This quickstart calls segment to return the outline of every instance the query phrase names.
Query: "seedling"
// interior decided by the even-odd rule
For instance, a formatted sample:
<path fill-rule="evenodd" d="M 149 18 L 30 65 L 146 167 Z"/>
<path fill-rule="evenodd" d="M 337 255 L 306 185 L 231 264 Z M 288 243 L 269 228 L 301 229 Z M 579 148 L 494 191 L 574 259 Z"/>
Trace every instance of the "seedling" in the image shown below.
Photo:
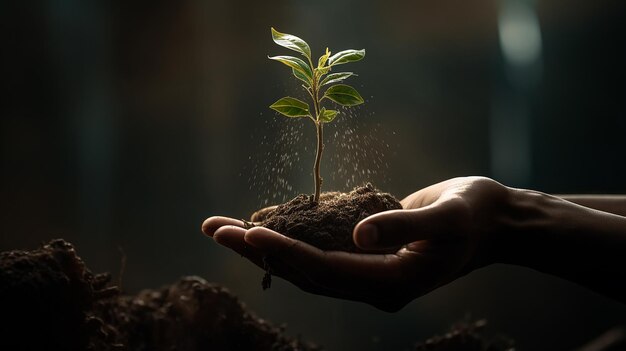
<path fill-rule="evenodd" d="M 344 50 L 332 55 L 328 48 L 318 59 L 317 66 L 313 64 L 310 47 L 304 40 L 293 35 L 279 32 L 271 28 L 272 38 L 275 43 L 281 46 L 297 52 L 304 56 L 307 61 L 291 56 L 273 56 L 268 59 L 278 61 L 290 67 L 294 76 L 303 82 L 302 86 L 307 92 L 313 102 L 313 109 L 305 102 L 291 96 L 283 97 L 269 107 L 287 117 L 296 118 L 307 117 L 316 125 L 317 139 L 317 148 L 313 171 L 315 187 L 314 202 L 319 202 L 322 182 L 320 171 L 321 159 L 324 147 L 323 138 L 323 124 L 332 122 L 340 112 L 321 105 L 326 98 L 340 105 L 349 107 L 358 105 L 364 102 L 360 94 L 351 86 L 344 84 L 337 84 L 354 75 L 354 72 L 344 72 L 330 73 L 333 67 L 363 59 L 365 55 L 365 50 Z M 326 90 L 320 95 L 322 89 L 327 86 Z"/>

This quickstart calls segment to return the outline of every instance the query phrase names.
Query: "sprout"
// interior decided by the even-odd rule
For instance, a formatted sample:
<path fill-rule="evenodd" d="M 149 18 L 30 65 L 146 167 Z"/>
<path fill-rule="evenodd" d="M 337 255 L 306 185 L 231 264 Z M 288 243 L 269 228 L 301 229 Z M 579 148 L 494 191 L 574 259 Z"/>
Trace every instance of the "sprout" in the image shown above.
<path fill-rule="evenodd" d="M 351 86 L 344 84 L 338 84 L 355 74 L 351 72 L 344 72 L 330 73 L 333 67 L 343 64 L 358 61 L 364 58 L 366 50 L 347 50 L 341 51 L 331 56 L 331 52 L 327 48 L 324 54 L 318 58 L 317 67 L 313 64 L 310 47 L 305 41 L 293 35 L 281 33 L 271 28 L 272 38 L 275 43 L 281 46 L 300 53 L 308 61 L 292 56 L 279 56 L 269 57 L 269 59 L 278 61 L 290 67 L 294 76 L 303 82 L 302 86 L 308 93 L 313 103 L 313 111 L 308 103 L 292 97 L 283 97 L 269 107 L 289 118 L 307 117 L 315 123 L 317 134 L 317 148 L 313 172 L 315 185 L 314 201 L 319 202 L 322 180 L 320 173 L 320 164 L 324 147 L 323 140 L 323 124 L 332 122 L 338 115 L 338 110 L 326 109 L 322 104 L 325 98 L 338 104 L 349 107 L 362 104 L 364 101 L 360 94 Z M 321 90 L 325 85 L 329 87 L 321 94 Z"/>

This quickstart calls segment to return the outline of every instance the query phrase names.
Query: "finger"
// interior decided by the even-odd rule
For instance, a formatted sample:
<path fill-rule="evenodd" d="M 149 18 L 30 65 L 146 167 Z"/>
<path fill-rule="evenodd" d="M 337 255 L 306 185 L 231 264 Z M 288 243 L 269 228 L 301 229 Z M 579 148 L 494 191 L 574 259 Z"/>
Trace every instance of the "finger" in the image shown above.
<path fill-rule="evenodd" d="M 225 246 L 236 252 L 249 260 L 261 268 L 265 269 L 263 259 L 264 254 L 247 244 L 244 239 L 246 229 L 237 226 L 227 225 L 221 227 L 214 232 L 213 239 L 219 244 Z"/>
<path fill-rule="evenodd" d="M 306 279 L 301 273 L 291 268 L 291 266 L 285 263 L 279 258 L 267 255 L 266 251 L 258 249 L 245 242 L 244 238 L 247 230 L 236 226 L 227 225 L 221 227 L 214 232 L 213 239 L 219 244 L 225 246 L 231 249 L 249 260 L 263 270 L 267 270 L 266 262 L 270 264 L 270 270 L 272 274 L 290 281 L 303 290 L 309 292 L 319 294 L 330 295 Z"/>
<path fill-rule="evenodd" d="M 232 218 L 220 216 L 214 216 L 205 220 L 202 225 L 202 232 L 206 235 L 212 237 L 214 236 L 214 234 L 220 227 L 229 225 L 234 226 L 240 227 L 244 227 L 243 221 Z"/>
<path fill-rule="evenodd" d="M 390 248 L 416 241 L 442 238 L 460 229 L 465 222 L 468 214 L 466 204 L 460 199 L 453 199 L 441 202 L 436 202 L 423 208 L 410 210 L 395 210 L 383 212 L 368 217 L 358 223 L 353 232 L 353 240 L 357 246 L 363 249 L 379 249 Z"/>
<path fill-rule="evenodd" d="M 246 230 L 242 228 L 234 226 L 227 225 L 219 228 L 215 233 L 213 237 L 216 242 L 231 249 L 249 260 L 263 270 L 268 270 L 272 275 L 280 277 L 292 283 L 302 290 L 310 293 L 338 298 L 348 298 L 350 297 L 317 285 L 308 280 L 306 276 L 278 257 L 268 256 L 265 252 L 253 247 L 245 242 L 244 238 Z"/>
<path fill-rule="evenodd" d="M 310 293 L 334 298 L 355 300 L 355 296 L 352 294 L 334 290 L 324 286 L 320 285 L 315 282 L 310 280 L 307 275 L 300 271 L 289 263 L 280 258 L 270 255 L 266 259 L 272 274 L 288 281 L 303 291 Z"/>
<path fill-rule="evenodd" d="M 295 265 L 301 267 L 303 271 L 310 271 L 316 269 L 315 267 L 321 264 L 320 260 L 324 255 L 323 251 L 305 243 L 291 238 L 264 227 L 255 227 L 248 230 L 244 238 L 245 242 L 256 248 L 265 252 L 275 259 L 288 262 L 293 266 L 293 256 L 301 255 L 306 258 L 296 258 L 297 262 L 306 261 L 303 265 L 299 264 Z"/>
<path fill-rule="evenodd" d="M 361 287 L 372 287 L 378 285 L 384 285 L 393 281 L 400 281 L 402 272 L 400 258 L 393 254 L 382 255 L 378 254 L 365 254 L 336 251 L 323 251 L 308 244 L 285 236 L 263 227 L 255 227 L 246 232 L 245 241 L 258 249 L 266 251 L 304 274 L 314 283 L 338 291 L 355 291 Z"/>

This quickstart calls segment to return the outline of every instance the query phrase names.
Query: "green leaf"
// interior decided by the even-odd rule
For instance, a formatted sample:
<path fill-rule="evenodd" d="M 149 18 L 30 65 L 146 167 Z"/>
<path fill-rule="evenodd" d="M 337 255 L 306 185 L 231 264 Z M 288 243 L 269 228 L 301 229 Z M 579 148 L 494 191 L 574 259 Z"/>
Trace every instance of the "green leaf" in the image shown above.
<path fill-rule="evenodd" d="M 306 86 L 310 88 L 311 84 L 311 81 L 307 78 L 308 77 L 296 69 L 292 69 L 293 75 L 297 78 L 302 81 L 306 84 Z"/>
<path fill-rule="evenodd" d="M 364 58 L 365 54 L 365 50 L 356 50 L 351 49 L 347 50 L 341 51 L 332 56 L 328 60 L 328 65 L 332 66 L 335 65 L 358 61 Z"/>
<path fill-rule="evenodd" d="M 288 117 L 306 117 L 310 116 L 308 104 L 302 101 L 292 97 L 283 97 L 270 106 L 270 108 Z"/>
<path fill-rule="evenodd" d="M 277 32 L 272 26 L 271 30 L 272 36 L 273 41 L 277 44 L 281 46 L 298 52 L 302 54 L 306 57 L 310 59 L 311 55 L 310 48 L 306 42 L 300 38 L 293 35 Z"/>
<path fill-rule="evenodd" d="M 319 60 L 318 61 L 318 68 L 322 68 L 326 63 L 330 55 L 330 52 L 327 47 L 324 55 L 320 56 Z"/>
<path fill-rule="evenodd" d="M 364 101 L 360 94 L 352 87 L 348 85 L 342 84 L 337 84 L 339 85 L 334 85 L 328 88 L 324 94 L 324 97 L 344 106 L 353 106 L 358 105 L 364 102 Z"/>
<path fill-rule="evenodd" d="M 338 113 L 338 111 L 334 110 L 326 110 L 325 108 L 322 108 L 321 112 L 320 110 L 320 120 L 324 123 L 329 123 L 333 121 L 337 115 Z"/>
<path fill-rule="evenodd" d="M 330 66 L 326 66 L 326 67 L 319 68 L 315 68 L 314 71 L 315 74 L 318 78 L 326 74 L 330 71 L 331 67 Z"/>
<path fill-rule="evenodd" d="M 307 63 L 300 59 L 296 57 L 288 56 L 276 56 L 272 57 L 267 57 L 272 60 L 278 61 L 302 73 L 310 80 L 312 81 L 312 77 L 313 75 L 311 69 Z"/>
<path fill-rule="evenodd" d="M 320 86 L 322 86 L 328 84 L 337 83 L 342 81 L 355 74 L 351 72 L 337 72 L 339 73 L 334 73 L 330 74 L 323 79 L 320 84 Z"/>

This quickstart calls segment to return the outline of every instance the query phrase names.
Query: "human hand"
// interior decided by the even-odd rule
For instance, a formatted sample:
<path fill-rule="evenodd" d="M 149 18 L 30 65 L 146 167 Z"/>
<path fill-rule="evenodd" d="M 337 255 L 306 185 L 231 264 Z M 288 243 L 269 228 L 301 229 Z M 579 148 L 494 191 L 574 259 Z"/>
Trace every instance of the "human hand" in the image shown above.
<path fill-rule="evenodd" d="M 292 239 L 263 227 L 246 228 L 242 221 L 225 217 L 211 217 L 203 223 L 202 230 L 217 242 L 234 250 L 260 267 L 264 269 L 264 258 L 269 256 L 272 273 L 289 281 L 307 292 L 368 303 L 380 309 L 391 312 L 398 310 L 414 299 L 471 271 L 493 262 L 493 237 L 505 229 L 510 215 L 507 211 L 509 198 L 512 190 L 488 178 L 476 177 L 451 179 L 417 191 L 401 201 L 404 209 L 383 212 L 371 216 L 358 223 L 353 232 L 353 238 L 357 246 L 373 253 L 353 253 L 334 251 L 323 251 L 306 243 Z M 378 254 L 374 252 L 397 247 L 393 254 Z"/>

